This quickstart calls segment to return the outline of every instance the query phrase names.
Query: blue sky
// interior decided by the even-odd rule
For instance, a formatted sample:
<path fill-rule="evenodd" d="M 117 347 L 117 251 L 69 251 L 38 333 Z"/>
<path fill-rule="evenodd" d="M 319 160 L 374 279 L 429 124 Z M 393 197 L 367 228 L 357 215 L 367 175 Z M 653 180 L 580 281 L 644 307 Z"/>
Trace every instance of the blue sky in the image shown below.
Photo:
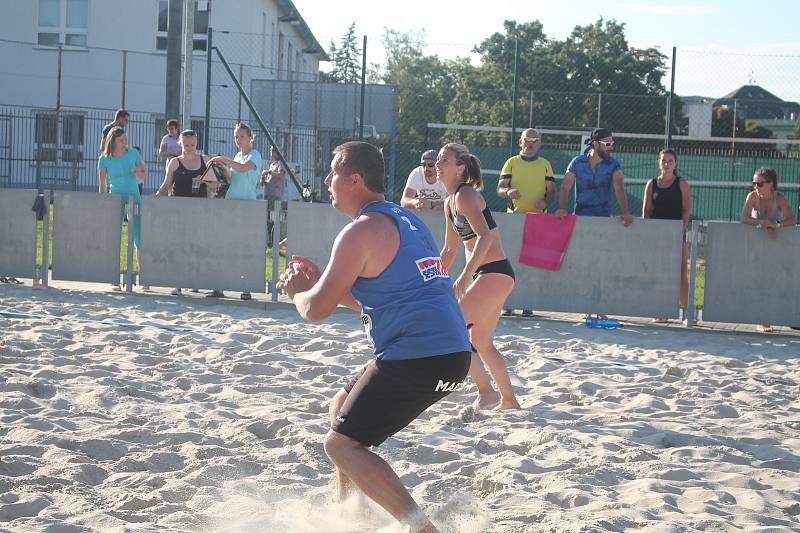
<path fill-rule="evenodd" d="M 318 0 L 293 0 L 296 6 L 320 42 L 327 47 L 331 39 L 337 41 L 352 22 L 356 21 L 356 34 L 368 36 L 368 61 L 375 64 L 384 61 L 380 41 L 384 28 L 389 27 L 403 32 L 425 30 L 428 47 L 427 52 L 450 58 L 469 55 L 471 47 L 496 31 L 501 31 L 504 19 L 512 19 L 521 22 L 539 19 L 549 37 L 561 39 L 567 37 L 575 26 L 593 23 L 600 17 L 625 23 L 628 42 L 637 47 L 657 46 L 668 56 L 673 46 L 677 46 L 676 92 L 683 95 L 696 94 L 717 97 L 753 81 L 786 100 L 800 101 L 800 34 L 795 23 L 800 17 L 800 2 L 787 0 L 671 1 L 561 0 L 556 2 L 515 0 L 465 1 L 405 0 L 398 2 L 343 0 L 322 3 Z"/>

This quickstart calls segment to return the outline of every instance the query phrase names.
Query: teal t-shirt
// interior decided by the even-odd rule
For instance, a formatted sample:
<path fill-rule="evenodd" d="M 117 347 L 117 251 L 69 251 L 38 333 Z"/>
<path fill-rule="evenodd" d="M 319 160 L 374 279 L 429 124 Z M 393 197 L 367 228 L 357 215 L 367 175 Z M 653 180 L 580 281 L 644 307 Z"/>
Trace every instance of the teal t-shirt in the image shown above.
<path fill-rule="evenodd" d="M 97 168 L 106 172 L 109 181 L 111 193 L 116 194 L 132 195 L 139 196 L 139 192 L 136 177 L 132 171 L 137 164 L 142 161 L 142 157 L 136 149 L 132 148 L 128 148 L 126 153 L 119 157 L 101 155 L 98 161 Z"/>
<path fill-rule="evenodd" d="M 251 160 L 255 164 L 255 168 L 246 172 L 242 173 L 231 170 L 230 174 L 232 182 L 225 196 L 226 199 L 243 200 L 256 200 L 256 187 L 260 177 L 260 173 L 263 162 L 261 155 L 256 149 L 252 149 L 246 156 L 240 152 L 236 154 L 234 161 L 243 164 Z"/>

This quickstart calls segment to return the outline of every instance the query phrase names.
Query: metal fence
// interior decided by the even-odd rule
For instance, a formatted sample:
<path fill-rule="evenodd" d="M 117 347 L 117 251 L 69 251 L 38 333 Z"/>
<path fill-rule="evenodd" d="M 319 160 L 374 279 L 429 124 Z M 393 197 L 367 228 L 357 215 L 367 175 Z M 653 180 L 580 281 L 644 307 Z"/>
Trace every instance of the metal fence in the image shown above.
<path fill-rule="evenodd" d="M 114 110 L 77 108 L 43 109 L 0 105 L 0 187 L 93 191 L 98 188 L 97 163 L 101 147 L 101 133 L 104 126 L 113 120 Z M 286 154 L 292 155 L 287 159 L 301 179 L 306 180 L 318 196 L 325 196 L 319 179 L 327 157 L 336 145 L 352 137 L 352 131 L 327 130 L 295 127 L 271 129 L 270 133 L 279 145 L 287 147 Z M 129 138 L 129 146 L 138 148 L 145 161 L 147 171 L 144 192 L 154 193 L 162 183 L 165 173 L 165 161 L 159 157 L 159 148 L 162 137 L 166 134 L 164 114 L 131 111 L 130 120 L 126 128 Z M 200 136 L 199 145 L 208 147 L 204 153 L 232 155 L 238 151 L 234 143 L 233 130 L 237 120 L 233 118 L 213 118 L 206 131 L 203 118 L 193 118 L 191 126 Z M 256 136 L 254 146 L 265 159 L 269 159 L 269 148 L 266 136 L 254 122 L 252 127 Z M 203 136 L 207 131 L 209 137 L 207 145 Z M 302 163 L 311 161 L 311 169 Z"/>

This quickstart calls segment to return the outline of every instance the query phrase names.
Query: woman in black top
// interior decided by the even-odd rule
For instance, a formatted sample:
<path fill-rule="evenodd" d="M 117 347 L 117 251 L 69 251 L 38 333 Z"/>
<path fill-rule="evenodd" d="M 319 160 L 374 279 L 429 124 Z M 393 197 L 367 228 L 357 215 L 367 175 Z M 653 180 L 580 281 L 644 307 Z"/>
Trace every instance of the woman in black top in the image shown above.
<path fill-rule="evenodd" d="M 185 130 L 180 133 L 179 142 L 183 152 L 178 156 L 170 159 L 167 164 L 164 181 L 155 195 L 160 196 L 166 194 L 183 197 L 207 196 L 201 192 L 204 188 L 193 190 L 192 184 L 194 179 L 200 177 L 206 171 L 208 158 L 197 153 L 197 134 L 192 130 Z"/>
<path fill-rule="evenodd" d="M 477 351 L 473 353 L 469 374 L 478 387 L 477 408 L 483 410 L 494 409 L 507 410 L 520 409 L 504 359 L 493 343 L 493 336 L 504 302 L 512 290 L 515 282 L 513 269 L 504 252 L 496 223 L 481 193 L 483 183 L 479 160 L 462 145 L 451 143 L 445 145 L 439 152 L 436 164 L 437 179 L 443 184 L 449 194 L 444 203 L 446 222 L 445 244 L 441 252 L 441 260 L 446 270 L 452 266 L 457 256 L 460 238 L 465 249 L 467 263 L 453 285 L 455 293 L 469 329 L 470 340 Z M 492 379 L 498 390 L 492 386 Z"/>
<path fill-rule="evenodd" d="M 182 150 L 181 154 L 169 160 L 166 166 L 166 172 L 164 180 L 155 196 L 169 195 L 179 197 L 206 197 L 206 188 L 204 183 L 198 188 L 193 190 L 193 181 L 203 175 L 207 167 L 207 157 L 197 153 L 197 134 L 192 130 L 185 130 L 180 133 L 179 140 Z M 179 295 L 183 292 L 179 286 L 170 291 L 172 295 Z"/>
<path fill-rule="evenodd" d="M 658 177 L 649 181 L 645 187 L 642 217 L 646 218 L 676 220 L 682 220 L 684 232 L 681 273 L 680 307 L 685 311 L 688 301 L 688 274 L 687 270 L 688 250 L 685 236 L 691 214 L 691 197 L 688 183 L 676 174 L 677 156 L 674 150 L 670 149 L 660 151 L 658 161 L 661 172 Z M 663 318 L 657 318 L 653 320 L 662 323 L 668 321 Z"/>

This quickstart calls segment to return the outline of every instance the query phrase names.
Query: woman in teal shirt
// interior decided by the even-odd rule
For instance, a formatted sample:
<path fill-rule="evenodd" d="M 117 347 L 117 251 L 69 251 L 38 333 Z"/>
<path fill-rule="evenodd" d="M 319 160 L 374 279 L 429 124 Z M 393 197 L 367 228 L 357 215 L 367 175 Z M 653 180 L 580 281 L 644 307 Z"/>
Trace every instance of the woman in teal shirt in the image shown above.
<path fill-rule="evenodd" d="M 256 189 L 260 176 L 260 172 L 263 162 L 261 155 L 253 146 L 254 136 L 251 128 L 245 124 L 239 122 L 235 127 L 234 132 L 235 142 L 239 150 L 233 160 L 222 155 L 210 158 L 209 163 L 228 168 L 231 176 L 231 182 L 224 199 L 241 200 L 257 200 Z M 207 294 L 207 297 L 225 297 L 222 290 L 214 290 Z M 252 297 L 249 292 L 243 292 L 240 298 L 249 301 Z"/>
<path fill-rule="evenodd" d="M 260 172 L 263 162 L 261 155 L 253 146 L 254 134 L 249 126 L 240 123 L 235 126 L 234 132 L 235 142 L 240 150 L 233 159 L 222 156 L 215 156 L 208 163 L 223 166 L 229 169 L 231 176 L 231 183 L 225 195 L 225 199 L 244 200 L 256 200 L 256 189 L 260 176 Z"/>
<path fill-rule="evenodd" d="M 129 196 L 134 196 L 136 204 L 141 204 L 141 197 L 137 183 L 137 176 L 144 177 L 145 171 L 145 166 L 140 153 L 135 149 L 128 147 L 128 138 L 124 129 L 120 127 L 113 127 L 105 138 L 101 155 L 98 160 L 99 193 L 106 193 L 106 179 L 110 186 L 110 193 L 122 195 L 123 211 Z M 133 225 L 134 231 L 134 244 L 137 250 L 140 249 L 140 220 L 137 216 Z M 122 215 L 121 213 L 120 228 L 122 223 Z"/>

